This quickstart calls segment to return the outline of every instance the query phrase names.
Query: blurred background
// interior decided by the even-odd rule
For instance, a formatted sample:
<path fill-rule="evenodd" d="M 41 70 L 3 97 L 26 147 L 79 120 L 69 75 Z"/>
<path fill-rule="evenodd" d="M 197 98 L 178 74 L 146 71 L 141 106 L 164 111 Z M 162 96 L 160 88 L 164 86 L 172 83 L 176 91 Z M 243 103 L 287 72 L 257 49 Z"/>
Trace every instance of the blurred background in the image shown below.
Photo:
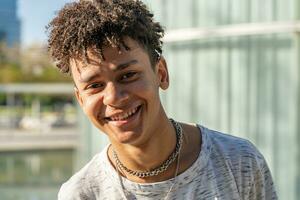
<path fill-rule="evenodd" d="M 161 93 L 162 101 L 170 117 L 187 122 L 199 123 L 207 127 L 249 139 L 255 144 L 264 155 L 272 172 L 280 199 L 297 200 L 300 196 L 300 72 L 300 0 L 187 0 L 143 0 L 154 13 L 156 18 L 166 29 L 164 52 L 168 65 L 171 78 L 171 84 L 168 90 Z M 59 74 L 47 53 L 47 49 L 45 27 L 54 15 L 68 0 L 0 0 L 0 188 L 1 200 L 55 200 L 60 185 L 87 162 L 90 158 L 107 144 L 107 138 L 89 123 L 74 100 L 72 84 L 70 77 Z"/>

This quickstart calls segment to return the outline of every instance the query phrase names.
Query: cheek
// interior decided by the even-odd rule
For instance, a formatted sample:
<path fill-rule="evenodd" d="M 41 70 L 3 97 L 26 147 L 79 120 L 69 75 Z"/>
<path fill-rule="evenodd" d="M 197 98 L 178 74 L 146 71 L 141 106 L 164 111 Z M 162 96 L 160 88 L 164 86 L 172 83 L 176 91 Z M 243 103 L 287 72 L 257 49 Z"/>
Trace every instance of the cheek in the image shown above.
<path fill-rule="evenodd" d="M 146 98 L 149 97 L 153 98 L 154 96 L 158 96 L 159 92 L 159 85 L 156 84 L 154 80 L 143 80 L 136 82 L 129 88 L 133 89 L 133 92 L 138 95 L 143 96 Z"/>
<path fill-rule="evenodd" d="M 94 96 L 85 97 L 84 99 L 82 108 L 86 115 L 91 116 L 98 115 L 100 109 L 101 103 L 100 104 L 101 100 L 101 97 L 98 95 L 92 95 Z"/>

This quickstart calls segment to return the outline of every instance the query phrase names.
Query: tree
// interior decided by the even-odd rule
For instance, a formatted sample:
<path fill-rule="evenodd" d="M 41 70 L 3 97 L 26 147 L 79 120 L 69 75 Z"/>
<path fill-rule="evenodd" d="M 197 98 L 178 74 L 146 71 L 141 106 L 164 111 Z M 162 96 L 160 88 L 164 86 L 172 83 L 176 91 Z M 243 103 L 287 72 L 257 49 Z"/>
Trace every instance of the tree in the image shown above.
<path fill-rule="evenodd" d="M 0 44 L 0 83 L 28 82 L 70 82 L 71 78 L 68 76 L 62 76 L 59 71 L 55 67 L 48 54 L 46 46 L 37 44 L 34 44 L 26 48 L 20 50 L 16 47 L 10 48 L 4 44 Z"/>

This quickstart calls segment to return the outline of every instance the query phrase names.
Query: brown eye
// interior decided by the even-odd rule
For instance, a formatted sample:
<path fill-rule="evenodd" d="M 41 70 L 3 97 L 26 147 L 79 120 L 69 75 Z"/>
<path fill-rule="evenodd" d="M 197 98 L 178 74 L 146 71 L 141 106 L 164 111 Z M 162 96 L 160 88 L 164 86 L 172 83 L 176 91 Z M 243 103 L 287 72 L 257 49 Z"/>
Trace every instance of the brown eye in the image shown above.
<path fill-rule="evenodd" d="M 94 89 L 103 87 L 105 85 L 102 83 L 94 83 L 90 84 L 87 88 L 88 89 Z"/>
<path fill-rule="evenodd" d="M 130 80 L 134 77 L 135 77 L 136 74 L 137 76 L 137 72 L 129 72 L 125 74 L 124 73 L 121 77 L 121 80 L 127 81 L 125 80 Z"/>

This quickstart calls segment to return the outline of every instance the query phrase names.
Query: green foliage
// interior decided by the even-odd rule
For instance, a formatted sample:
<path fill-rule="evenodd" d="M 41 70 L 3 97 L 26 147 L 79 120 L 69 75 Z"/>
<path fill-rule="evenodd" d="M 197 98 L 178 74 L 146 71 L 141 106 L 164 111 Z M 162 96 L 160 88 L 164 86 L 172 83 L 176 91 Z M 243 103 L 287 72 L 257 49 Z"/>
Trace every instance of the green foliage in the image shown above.
<path fill-rule="evenodd" d="M 43 82 L 70 82 L 71 78 L 67 75 L 61 73 L 54 67 L 48 54 L 47 50 L 44 46 L 38 45 L 33 45 L 23 50 L 18 47 L 11 48 L 0 42 L 0 84 L 11 83 L 17 83 L 24 82 L 28 83 Z"/>
<path fill-rule="evenodd" d="M 12 64 L 5 64 L 0 66 L 0 83 L 6 83 L 17 82 L 21 82 L 22 78 L 22 73 L 19 66 Z"/>
<path fill-rule="evenodd" d="M 4 105 L 6 102 L 6 95 L 2 93 L 0 93 L 0 105 Z"/>
<path fill-rule="evenodd" d="M 28 72 L 24 72 L 19 65 L 15 64 L 4 64 L 0 65 L 0 82 L 1 84 L 10 83 L 16 83 L 25 82 L 29 83 L 42 82 L 69 82 L 72 80 L 69 76 L 62 74 L 55 68 L 53 66 L 45 67 L 42 69 L 41 73 L 37 74 L 30 73 Z"/>
<path fill-rule="evenodd" d="M 53 66 L 49 66 L 44 68 L 41 74 L 27 74 L 27 80 L 23 80 L 26 82 L 69 82 L 71 81 L 71 77 L 61 73 L 55 68 Z"/>

